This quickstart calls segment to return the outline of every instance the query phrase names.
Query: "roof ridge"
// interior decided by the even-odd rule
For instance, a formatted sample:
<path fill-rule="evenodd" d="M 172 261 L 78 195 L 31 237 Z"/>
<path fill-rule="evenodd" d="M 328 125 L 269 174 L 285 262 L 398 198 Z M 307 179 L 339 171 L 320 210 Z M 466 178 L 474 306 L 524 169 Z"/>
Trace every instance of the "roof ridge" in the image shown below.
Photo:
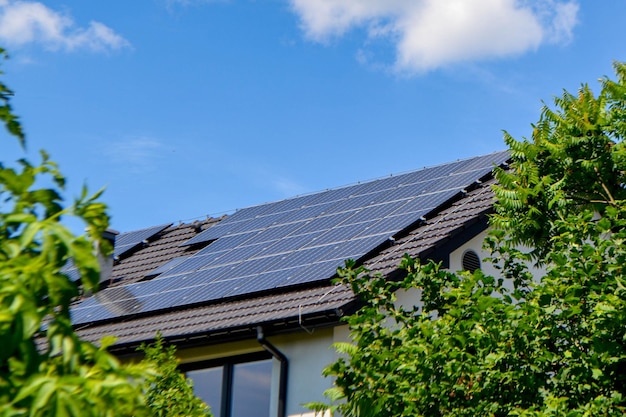
<path fill-rule="evenodd" d="M 322 193 L 328 191 L 340 190 L 341 189 L 357 185 L 361 185 L 387 179 L 392 177 L 396 177 L 436 168 L 467 161 L 483 158 L 494 155 L 498 155 L 508 153 L 508 150 L 500 150 L 489 153 L 465 158 L 460 158 L 452 161 L 426 166 L 420 168 L 393 173 L 383 176 L 341 185 L 335 187 L 331 187 L 320 190 L 304 193 L 281 199 L 268 201 L 261 203 L 251 205 L 233 209 L 222 212 L 223 213 L 229 213 L 273 203 L 277 203 L 294 199 Z"/>
<path fill-rule="evenodd" d="M 455 160 L 427 166 L 415 169 L 397 172 L 383 176 L 345 184 L 337 186 L 295 195 L 290 197 L 275 200 L 267 201 L 261 203 L 225 210 L 219 212 L 209 213 L 186 219 L 178 220 L 177 226 L 191 224 L 196 221 L 203 220 L 220 219 L 241 210 L 248 209 L 274 203 L 278 203 L 298 198 L 319 194 L 325 192 L 338 190 L 358 185 L 367 184 L 386 179 L 414 173 L 426 170 L 466 161 L 487 157 L 493 155 L 505 154 L 509 150 L 498 150 L 490 153 L 464 158 L 460 158 Z M 121 232 L 121 234 L 136 231 L 135 229 L 127 232 Z M 169 226 L 176 225 L 176 222 L 171 222 Z M 149 228 L 148 227 L 137 230 L 143 230 Z"/>

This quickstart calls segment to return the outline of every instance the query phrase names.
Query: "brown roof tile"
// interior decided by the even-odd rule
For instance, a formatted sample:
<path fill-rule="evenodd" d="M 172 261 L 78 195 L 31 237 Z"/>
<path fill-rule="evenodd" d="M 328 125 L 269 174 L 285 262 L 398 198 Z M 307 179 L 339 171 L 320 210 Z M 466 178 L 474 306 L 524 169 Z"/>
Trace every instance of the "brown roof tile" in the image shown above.
<path fill-rule="evenodd" d="M 258 325 L 268 326 L 269 330 L 287 326 L 291 328 L 304 327 L 310 322 L 314 322 L 320 315 L 333 314 L 335 322 L 341 314 L 340 310 L 355 301 L 353 293 L 347 288 L 339 285 L 327 285 L 321 287 L 289 292 L 288 297 L 283 294 L 275 294 L 243 300 L 223 302 L 211 305 L 155 314 L 146 317 L 132 318 L 117 322 L 86 326 L 77 329 L 78 334 L 85 340 L 96 342 L 106 335 L 114 335 L 118 337 L 117 346 L 134 346 L 153 339 L 159 330 L 166 339 L 182 339 L 227 332 L 233 332 L 237 329 L 252 329 Z"/>
<path fill-rule="evenodd" d="M 182 224 L 170 226 L 155 236 L 129 256 L 124 257 L 115 263 L 110 286 L 126 285 L 144 279 L 147 274 L 169 261 L 180 256 L 188 256 L 198 251 L 198 247 L 180 246 L 180 245 L 190 239 L 198 233 L 219 222 L 222 218 L 211 218 L 206 220 L 189 224 Z"/>

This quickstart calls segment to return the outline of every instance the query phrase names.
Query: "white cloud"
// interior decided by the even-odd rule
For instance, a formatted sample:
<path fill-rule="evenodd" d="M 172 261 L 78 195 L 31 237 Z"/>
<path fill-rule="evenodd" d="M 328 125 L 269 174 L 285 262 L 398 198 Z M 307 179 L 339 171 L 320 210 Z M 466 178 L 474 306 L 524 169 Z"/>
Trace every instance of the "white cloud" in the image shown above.
<path fill-rule="evenodd" d="M 278 176 L 270 179 L 270 183 L 275 190 L 281 195 L 286 197 L 290 197 L 296 195 L 305 193 L 307 190 L 305 187 L 293 180 L 285 177 Z"/>
<path fill-rule="evenodd" d="M 577 17 L 579 8 L 578 4 L 572 2 L 570 3 L 560 3 L 555 5 L 553 18 L 548 20 L 551 26 L 548 32 L 550 37 L 550 41 L 555 43 L 568 42 L 573 38 L 573 29 L 578 22 Z"/>
<path fill-rule="evenodd" d="M 61 49 L 69 50 L 86 49 L 98 51 L 119 49 L 130 45 L 128 41 L 100 22 L 92 21 L 87 28 L 77 27 L 70 17 L 49 8 L 40 2 L 28 1 L 0 0 L 0 42 L 7 46 L 21 46 L 31 43 L 39 43 L 50 49 L 56 50 Z"/>
<path fill-rule="evenodd" d="M 102 149 L 103 154 L 107 156 L 113 165 L 126 171 L 131 173 L 138 174 L 148 173 L 157 169 L 160 161 L 164 158 L 166 150 L 164 145 L 160 141 L 147 137 L 130 137 L 123 140 L 107 143 L 106 148 Z"/>
<path fill-rule="evenodd" d="M 513 55 L 536 49 L 544 43 L 560 43 L 569 41 L 577 21 L 578 5 L 575 0 L 351 0 L 289 0 L 293 11 L 299 16 L 302 29 L 310 40 L 321 42 L 327 42 L 355 28 L 365 28 L 369 37 L 387 39 L 395 45 L 396 51 L 394 70 L 401 73 L 414 73 L 423 72 L 454 63 Z"/>

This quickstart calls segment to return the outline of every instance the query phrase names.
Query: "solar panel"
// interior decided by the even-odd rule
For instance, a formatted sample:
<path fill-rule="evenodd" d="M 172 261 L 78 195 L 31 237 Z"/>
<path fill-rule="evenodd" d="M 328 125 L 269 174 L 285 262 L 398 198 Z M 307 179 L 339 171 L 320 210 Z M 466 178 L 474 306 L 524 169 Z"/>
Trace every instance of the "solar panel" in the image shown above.
<path fill-rule="evenodd" d="M 392 236 L 399 230 L 411 224 L 419 219 L 419 213 L 402 213 L 404 214 L 392 215 L 381 219 L 367 228 L 360 234 L 357 236 L 367 236 L 371 235 L 384 234 L 388 237 Z"/>
<path fill-rule="evenodd" d="M 408 201 L 398 210 L 393 214 L 404 213 L 415 213 L 416 217 L 418 218 L 425 215 L 432 210 L 456 195 L 458 195 L 461 191 L 457 189 L 453 189 L 440 192 L 422 195 Z"/>
<path fill-rule="evenodd" d="M 403 185 L 401 185 L 391 190 L 387 193 L 381 197 L 383 202 L 387 202 L 400 201 L 412 198 L 422 193 L 425 188 L 431 183 L 429 182 L 421 182 L 423 183 L 418 183 Z"/>
<path fill-rule="evenodd" d="M 292 251 L 300 249 L 308 243 L 314 240 L 321 235 L 324 231 L 318 231 L 309 233 L 289 236 L 282 239 L 278 240 L 274 243 L 268 246 L 266 250 L 265 250 L 260 253 L 283 253 Z"/>
<path fill-rule="evenodd" d="M 360 222 L 377 220 L 385 217 L 394 212 L 401 207 L 407 203 L 404 201 L 395 201 L 395 202 L 383 204 L 378 204 L 366 207 L 358 211 L 348 218 L 345 223 L 351 224 L 360 223 Z"/>
<path fill-rule="evenodd" d="M 80 278 L 80 273 L 72 258 L 71 257 L 61 269 L 60 272 L 67 276 L 71 281 L 75 282 L 79 280 Z"/>
<path fill-rule="evenodd" d="M 306 268 L 302 268 L 299 273 L 290 278 L 277 283 L 275 288 L 291 286 L 299 284 L 308 283 L 319 279 L 320 276 L 331 277 L 336 274 L 337 267 L 342 266 L 344 262 L 338 263 L 335 261 L 322 261 L 307 266 Z"/>
<path fill-rule="evenodd" d="M 72 322 L 75 324 L 80 324 L 109 319 L 119 316 L 112 313 L 98 302 L 94 296 L 90 298 L 82 301 L 78 307 L 72 307 L 71 312 Z"/>
<path fill-rule="evenodd" d="M 347 219 L 353 215 L 353 212 L 345 212 L 341 213 L 333 213 L 316 218 L 303 223 L 301 227 L 294 231 L 293 235 L 301 235 L 315 232 L 324 231 L 341 224 Z"/>
<path fill-rule="evenodd" d="M 197 253 L 180 264 L 166 272 L 161 275 L 160 278 L 171 276 L 175 276 L 187 273 L 193 272 L 201 268 L 206 267 L 215 263 L 217 259 L 218 259 L 231 251 L 222 251 L 203 255 Z"/>
<path fill-rule="evenodd" d="M 184 257 L 179 257 L 172 259 L 161 266 L 146 274 L 146 277 L 154 277 L 167 272 L 181 263 L 187 260 L 189 256 L 182 256 Z"/>
<path fill-rule="evenodd" d="M 234 250 L 227 252 L 218 258 L 214 261 L 205 265 L 209 266 L 226 265 L 241 262 L 245 260 L 254 256 L 262 251 L 266 244 L 262 243 L 261 244 L 249 245 L 240 247 Z"/>
<path fill-rule="evenodd" d="M 207 283 L 218 281 L 228 277 L 232 269 L 232 265 L 220 265 L 216 266 L 213 266 L 182 275 L 173 279 L 169 277 L 165 277 L 162 279 L 168 280 L 174 284 L 168 289 L 175 289 L 181 286 L 186 287 L 192 287 Z M 180 276 L 184 278 L 182 284 L 178 284 L 181 280 Z"/>
<path fill-rule="evenodd" d="M 74 323 L 107 319 L 121 315 L 165 309 L 177 306 L 211 301 L 261 291 L 329 279 L 346 258 L 359 259 L 451 198 L 478 179 L 490 172 L 494 164 L 500 164 L 508 158 L 508 153 L 501 153 L 474 158 L 332 190 L 242 209 L 187 241 L 186 245 L 204 242 L 212 242 L 188 259 L 178 259 L 153 271 L 161 273 L 153 280 L 125 286 L 125 292 L 104 290 L 101 295 L 84 301 L 72 310 Z M 166 225 L 121 235 L 131 245 L 163 230 Z"/>
<path fill-rule="evenodd" d="M 285 237 L 289 235 L 301 227 L 302 227 L 303 223 L 301 221 L 297 223 L 291 223 L 280 225 L 270 227 L 257 234 L 245 243 L 248 244 L 252 244 L 266 242 L 271 242 Z"/>
<path fill-rule="evenodd" d="M 323 214 L 332 206 L 333 202 L 326 202 L 326 203 L 309 206 L 304 207 L 299 210 L 295 210 L 291 212 L 284 214 L 286 215 L 280 220 L 285 223 L 294 222 L 303 222 L 307 220 L 313 219 Z"/>
<path fill-rule="evenodd" d="M 171 307 L 209 301 L 218 300 L 228 295 L 239 280 L 235 280 L 233 281 L 218 281 L 205 284 L 192 289 L 187 289 L 171 295 Z"/>
<path fill-rule="evenodd" d="M 339 202 L 333 206 L 332 206 L 330 210 L 335 213 L 346 211 L 351 211 L 359 209 L 376 203 L 377 199 L 381 197 L 384 192 L 379 192 L 375 193 L 356 196 L 353 196 Z"/>
<path fill-rule="evenodd" d="M 333 228 L 324 233 L 315 241 L 304 246 L 305 247 L 323 244 L 327 245 L 342 241 L 348 240 L 356 236 L 365 230 L 367 226 L 373 223 L 373 221 L 360 223 L 344 225 Z"/>
<path fill-rule="evenodd" d="M 347 259 L 356 259 L 371 250 L 383 243 L 390 237 L 386 234 L 377 234 L 375 235 L 357 236 L 345 241 L 335 243 L 333 250 L 325 259 L 328 260 L 336 260 L 342 262 Z"/>
<path fill-rule="evenodd" d="M 117 258 L 125 254 L 144 242 L 146 240 L 148 240 L 171 225 L 171 223 L 166 224 L 120 234 L 116 239 L 113 257 Z"/>
<path fill-rule="evenodd" d="M 267 270 L 274 264 L 280 260 L 280 255 L 275 255 L 277 256 L 272 256 L 260 258 L 249 259 L 231 266 L 231 270 L 229 274 L 227 274 L 229 278 L 245 277 L 253 274 L 262 272 Z"/>

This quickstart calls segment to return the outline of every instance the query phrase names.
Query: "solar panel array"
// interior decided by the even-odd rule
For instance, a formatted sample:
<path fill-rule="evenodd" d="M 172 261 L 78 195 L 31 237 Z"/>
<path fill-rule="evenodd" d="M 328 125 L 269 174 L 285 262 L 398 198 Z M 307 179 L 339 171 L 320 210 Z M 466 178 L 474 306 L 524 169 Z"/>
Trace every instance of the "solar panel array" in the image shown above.
<path fill-rule="evenodd" d="M 114 318 L 123 315 L 142 313 L 186 305 L 212 301 L 290 286 L 330 279 L 346 258 L 359 259 L 384 243 L 390 237 L 405 229 L 491 171 L 493 167 L 506 161 L 508 153 L 500 152 L 355 185 L 252 207 L 240 210 L 186 242 L 185 246 L 211 242 L 192 256 L 169 263 L 157 272 L 163 272 L 152 280 L 105 290 L 84 301 L 73 309 L 73 322 L 77 324 Z"/>
<path fill-rule="evenodd" d="M 115 245 L 113 257 L 118 258 L 123 255 L 134 249 L 145 241 L 150 239 L 171 225 L 171 224 L 155 226 L 148 228 L 121 234 L 117 237 Z M 72 259 L 69 259 L 65 266 L 59 271 L 64 274 L 71 280 L 75 282 L 81 278 L 79 270 Z M 153 273 L 154 277 L 159 274 Z"/>
<path fill-rule="evenodd" d="M 121 234 L 116 238 L 113 257 L 118 258 L 140 245 L 145 241 L 148 240 L 171 225 L 171 223 L 168 224 L 160 225 Z"/>
<path fill-rule="evenodd" d="M 71 281 L 75 282 L 79 280 L 80 278 L 80 273 L 72 258 L 70 258 L 63 268 L 61 268 L 60 272 L 67 276 Z"/>

